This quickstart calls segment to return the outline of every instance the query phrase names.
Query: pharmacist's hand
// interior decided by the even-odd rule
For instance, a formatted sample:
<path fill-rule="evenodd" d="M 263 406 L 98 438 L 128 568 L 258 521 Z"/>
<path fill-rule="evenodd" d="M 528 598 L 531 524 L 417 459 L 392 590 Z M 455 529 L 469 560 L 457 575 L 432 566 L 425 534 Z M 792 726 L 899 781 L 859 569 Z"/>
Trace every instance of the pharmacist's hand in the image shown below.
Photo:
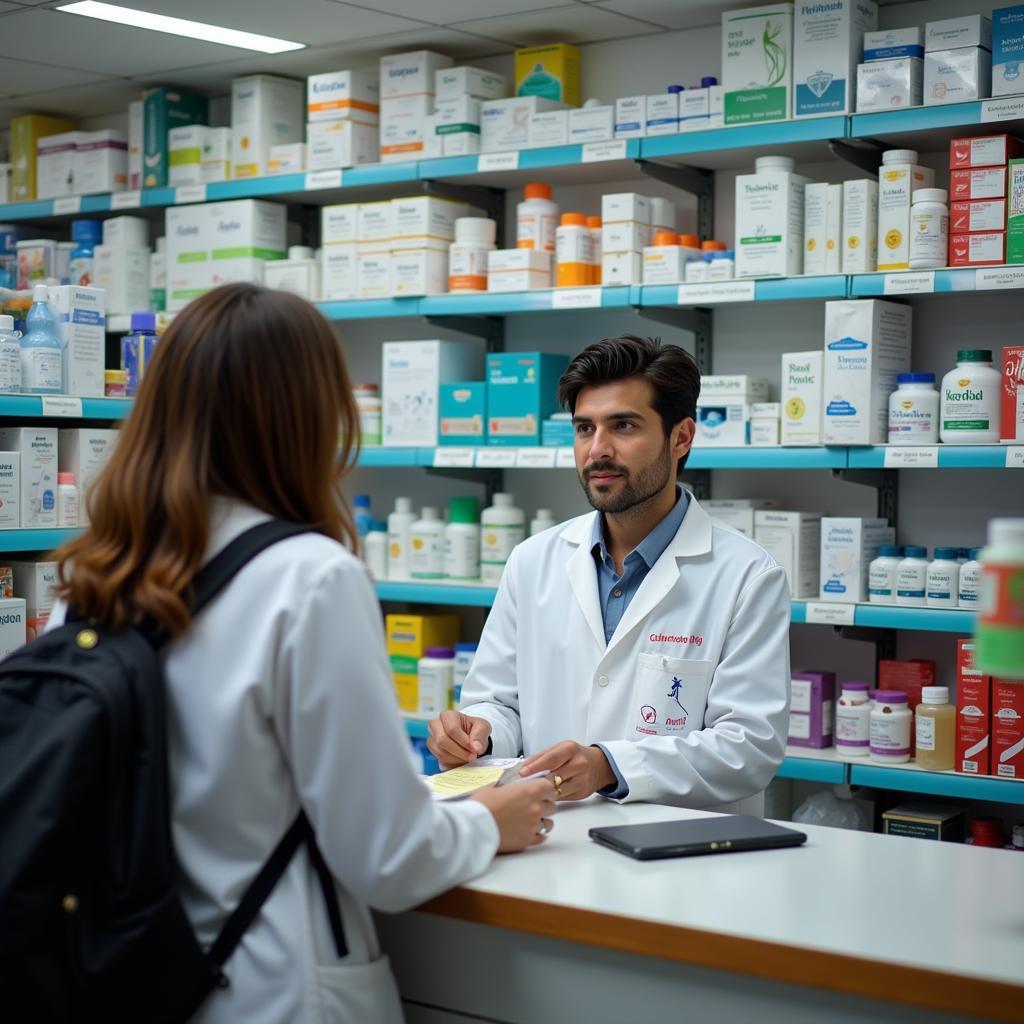
<path fill-rule="evenodd" d="M 482 718 L 465 715 L 453 710 L 446 710 L 429 723 L 428 748 L 445 770 L 472 762 L 485 753 L 492 726 L 489 722 Z"/>
<path fill-rule="evenodd" d="M 615 783 L 616 778 L 603 751 L 598 746 L 584 746 L 572 741 L 562 741 L 528 758 L 521 767 L 521 775 L 527 776 L 546 769 L 556 789 L 556 798 L 561 801 L 585 799 L 597 791 Z"/>
<path fill-rule="evenodd" d="M 491 786 L 477 791 L 469 798 L 485 805 L 491 813 L 499 829 L 499 853 L 513 853 L 541 844 L 554 826 L 551 817 L 555 809 L 555 796 L 553 784 L 546 778 L 522 783 L 517 783 L 496 787 Z"/>

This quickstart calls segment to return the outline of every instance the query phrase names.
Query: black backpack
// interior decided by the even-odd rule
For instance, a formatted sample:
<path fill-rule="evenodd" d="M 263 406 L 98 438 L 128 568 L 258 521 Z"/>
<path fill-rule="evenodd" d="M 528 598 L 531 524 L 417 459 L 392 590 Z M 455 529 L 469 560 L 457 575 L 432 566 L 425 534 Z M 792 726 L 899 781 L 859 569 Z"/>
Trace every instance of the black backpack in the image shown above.
<path fill-rule="evenodd" d="M 310 824 L 301 813 L 277 846 L 210 949 L 200 948 L 177 891 L 179 870 L 172 842 L 166 740 L 164 677 L 157 650 L 165 639 L 154 630 L 128 628 L 112 631 L 71 620 L 0 661 L 0 1015 L 7 1024 L 90 1021 L 175 1024 L 188 1020 L 214 988 L 231 984 L 222 969 L 299 847 L 305 844 L 320 879 L 339 957 L 347 953 L 333 881 L 316 846 Z M 311 529 L 273 520 L 254 527 L 235 540 L 196 575 L 191 609 L 197 615 L 255 555 L 279 541 Z"/>

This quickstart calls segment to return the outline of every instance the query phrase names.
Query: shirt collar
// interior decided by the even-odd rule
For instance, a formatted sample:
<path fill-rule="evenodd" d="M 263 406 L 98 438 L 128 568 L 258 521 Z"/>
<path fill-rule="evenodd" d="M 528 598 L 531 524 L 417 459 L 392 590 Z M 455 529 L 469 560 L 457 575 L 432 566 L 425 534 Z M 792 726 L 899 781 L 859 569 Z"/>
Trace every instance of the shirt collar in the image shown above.
<path fill-rule="evenodd" d="M 635 548 L 627 557 L 635 553 L 641 557 L 649 570 L 657 562 L 679 530 L 687 510 L 689 502 L 689 494 L 677 485 L 676 502 L 670 511 Z M 594 518 L 591 537 L 591 552 L 597 552 L 602 562 L 608 565 L 615 565 L 607 550 L 604 531 L 604 514 L 599 512 Z"/>

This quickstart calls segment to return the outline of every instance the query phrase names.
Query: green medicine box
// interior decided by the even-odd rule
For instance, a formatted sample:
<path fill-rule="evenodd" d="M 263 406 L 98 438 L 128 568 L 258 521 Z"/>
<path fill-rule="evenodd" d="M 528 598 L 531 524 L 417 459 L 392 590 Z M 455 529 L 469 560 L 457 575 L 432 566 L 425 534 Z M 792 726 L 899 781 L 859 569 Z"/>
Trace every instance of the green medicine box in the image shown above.
<path fill-rule="evenodd" d="M 1024 264 L 1024 159 L 1010 159 L 1008 167 L 1007 190 L 1007 219 L 1006 264 Z"/>
<path fill-rule="evenodd" d="M 439 416 L 438 445 L 479 446 L 487 443 L 486 385 L 484 381 L 441 383 L 439 395 Z"/>
<path fill-rule="evenodd" d="M 510 446 L 531 446 L 540 444 L 543 419 L 560 410 L 556 398 L 558 381 L 568 364 L 568 357 L 538 352 L 500 353 L 488 355 L 486 365 L 488 444 Z"/>
<path fill-rule="evenodd" d="M 208 99 L 202 96 L 160 86 L 147 92 L 144 98 L 143 184 L 144 188 L 163 187 L 168 184 L 168 132 L 172 129 L 188 125 L 208 123 Z"/>

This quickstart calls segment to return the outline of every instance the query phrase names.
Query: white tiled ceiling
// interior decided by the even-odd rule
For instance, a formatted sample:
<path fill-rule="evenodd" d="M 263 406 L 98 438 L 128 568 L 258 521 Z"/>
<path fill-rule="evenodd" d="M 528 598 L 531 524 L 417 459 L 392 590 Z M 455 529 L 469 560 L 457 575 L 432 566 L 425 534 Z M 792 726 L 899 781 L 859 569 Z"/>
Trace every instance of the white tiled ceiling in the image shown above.
<path fill-rule="evenodd" d="M 682 29 L 720 23 L 722 12 L 744 6 L 735 0 L 664 0 L 591 0 L 596 7 L 645 20 L 667 29 Z"/>
<path fill-rule="evenodd" d="M 593 6 L 583 7 L 578 3 L 554 4 L 543 10 L 465 21 L 458 24 L 458 29 L 499 39 L 512 46 L 528 46 L 554 41 L 569 41 L 581 43 L 639 35 L 657 31 L 657 26 Z"/>

